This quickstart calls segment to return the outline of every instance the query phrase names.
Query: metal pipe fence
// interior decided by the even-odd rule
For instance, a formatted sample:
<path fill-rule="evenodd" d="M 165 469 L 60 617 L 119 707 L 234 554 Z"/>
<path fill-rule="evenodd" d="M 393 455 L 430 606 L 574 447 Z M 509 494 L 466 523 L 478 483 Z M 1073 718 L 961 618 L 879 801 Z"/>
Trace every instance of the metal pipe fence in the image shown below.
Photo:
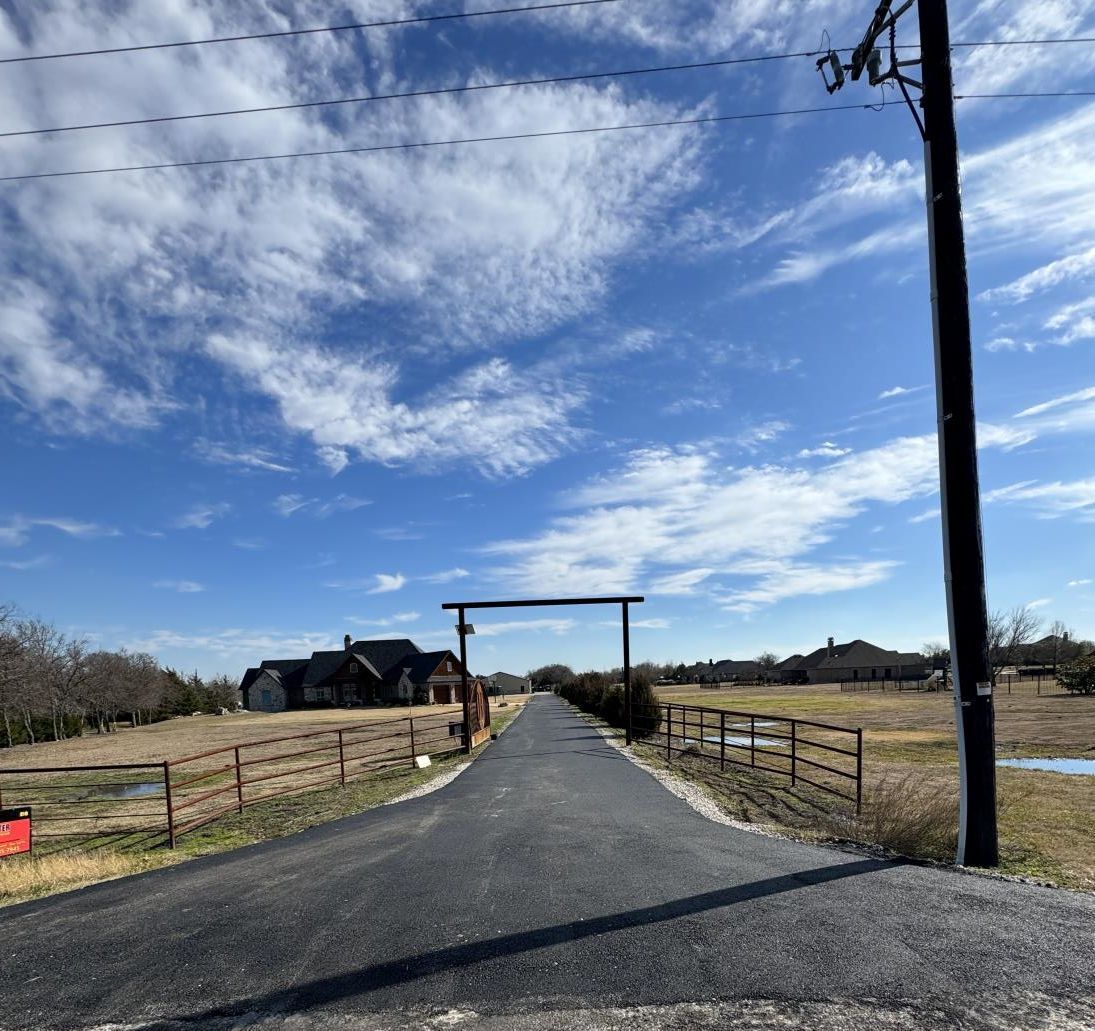
<path fill-rule="evenodd" d="M 855 803 L 857 812 L 862 804 L 863 728 L 851 728 L 812 720 L 675 703 L 635 706 L 634 721 L 640 737 L 655 747 L 663 748 L 667 761 L 684 754 L 718 764 L 721 772 L 732 766 L 790 778 L 792 787 L 802 783 Z"/>
<path fill-rule="evenodd" d="M 146 763 L 0 769 L 0 801 L 33 807 L 35 840 L 66 841 L 72 845 L 130 846 L 158 839 L 174 849 L 178 838 L 223 816 L 271 799 L 346 783 L 373 774 L 413 764 L 419 756 L 438 756 L 464 749 L 466 735 L 463 720 L 448 712 L 396 718 L 238 743 L 179 758 Z"/>
<path fill-rule="evenodd" d="M 949 679 L 945 684 L 938 681 L 905 679 L 874 678 L 840 681 L 840 691 L 844 693 L 855 692 L 909 691 L 919 693 L 951 692 L 953 686 Z M 995 680 L 995 690 L 997 694 L 1026 694 L 1038 696 L 1062 693 L 1054 673 L 1047 672 L 1035 674 L 997 674 Z"/>

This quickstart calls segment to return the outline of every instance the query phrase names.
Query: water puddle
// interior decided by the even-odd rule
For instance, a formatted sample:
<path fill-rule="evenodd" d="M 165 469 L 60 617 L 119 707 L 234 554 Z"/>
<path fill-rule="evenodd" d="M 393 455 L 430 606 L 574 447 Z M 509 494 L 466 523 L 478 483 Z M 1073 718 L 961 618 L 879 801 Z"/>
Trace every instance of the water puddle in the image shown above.
<path fill-rule="evenodd" d="M 759 737 L 752 739 L 748 736 L 732 736 L 728 735 L 723 739 L 727 745 L 740 745 L 749 747 L 752 741 L 758 747 L 784 747 L 787 742 Z M 718 734 L 702 738 L 705 743 L 720 744 L 720 739 Z M 684 744 L 696 744 L 696 739 L 690 738 L 682 739 Z"/>
<path fill-rule="evenodd" d="M 760 728 L 774 726 L 776 725 L 776 721 L 756 721 L 753 726 Z M 750 723 L 746 722 L 744 723 L 735 723 L 730 725 L 731 729 L 744 730 L 750 729 Z"/>
<path fill-rule="evenodd" d="M 163 782 L 143 782 L 145 783 L 121 784 L 105 784 L 97 786 L 81 797 L 88 799 L 127 799 L 138 798 L 163 793 Z"/>
<path fill-rule="evenodd" d="M 1076 775 L 1095 775 L 1095 759 L 1061 758 L 1021 758 L 1017 759 L 998 759 L 995 765 L 1000 766 Z"/>

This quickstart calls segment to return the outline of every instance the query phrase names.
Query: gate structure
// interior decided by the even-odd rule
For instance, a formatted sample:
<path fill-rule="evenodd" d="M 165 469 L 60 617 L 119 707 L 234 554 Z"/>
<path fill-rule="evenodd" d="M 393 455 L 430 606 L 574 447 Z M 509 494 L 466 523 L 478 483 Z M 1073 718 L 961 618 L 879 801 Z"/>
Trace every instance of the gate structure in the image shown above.
<path fill-rule="evenodd" d="M 643 603 L 646 599 L 642 596 L 611 596 L 553 599 L 527 599 L 500 601 L 457 602 L 443 603 L 442 610 L 455 610 L 458 614 L 457 632 L 460 640 L 460 658 L 464 724 L 471 732 L 465 735 L 465 751 L 470 753 L 474 745 L 474 727 L 472 707 L 469 695 L 466 638 L 475 630 L 465 622 L 465 611 L 471 609 L 489 609 L 525 607 L 620 604 L 622 619 L 623 658 L 626 722 L 626 744 L 632 744 L 632 715 L 629 625 L 629 605 Z M 486 729 L 489 734 L 489 714 Z"/>

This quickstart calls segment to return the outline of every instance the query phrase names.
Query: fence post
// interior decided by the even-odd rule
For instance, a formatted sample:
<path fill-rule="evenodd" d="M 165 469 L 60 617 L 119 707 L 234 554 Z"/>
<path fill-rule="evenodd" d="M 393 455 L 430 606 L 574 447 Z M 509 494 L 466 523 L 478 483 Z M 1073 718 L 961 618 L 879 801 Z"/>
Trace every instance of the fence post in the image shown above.
<path fill-rule="evenodd" d="M 796 785 L 796 720 L 792 719 L 791 721 L 791 776 L 792 786 Z"/>
<path fill-rule="evenodd" d="M 173 808 L 169 764 L 166 759 L 162 764 L 165 791 L 165 795 L 167 818 L 167 824 L 169 847 L 175 849 L 175 836 L 173 814 Z"/>
<path fill-rule="evenodd" d="M 750 740 L 751 762 L 751 766 L 755 767 L 755 715 L 750 715 Z"/>
<path fill-rule="evenodd" d="M 242 774 L 240 764 L 240 750 L 238 746 L 234 748 L 237 796 L 238 802 L 237 811 L 243 813 L 243 795 Z"/>
<path fill-rule="evenodd" d="M 856 811 L 858 815 L 861 811 L 862 791 L 862 728 L 857 728 L 856 771 Z"/>
<path fill-rule="evenodd" d="M 667 702 L 666 709 L 667 737 L 667 761 L 671 761 L 672 723 L 672 704 Z"/>
<path fill-rule="evenodd" d="M 414 730 L 414 722 L 413 717 L 409 717 L 410 731 L 411 763 L 412 768 L 414 767 L 416 758 L 416 750 Z"/>
<path fill-rule="evenodd" d="M 344 787 L 346 782 L 343 734 L 343 729 L 339 728 L 337 733 L 338 737 L 339 760 L 340 770 L 340 785 Z"/>
<path fill-rule="evenodd" d="M 701 707 L 700 712 L 700 722 L 699 726 L 700 730 L 699 735 L 699 750 L 702 757 L 703 752 L 705 735 L 705 726 L 704 711 Z"/>
<path fill-rule="evenodd" d="M 720 770 L 725 771 L 725 711 L 720 716 Z"/>

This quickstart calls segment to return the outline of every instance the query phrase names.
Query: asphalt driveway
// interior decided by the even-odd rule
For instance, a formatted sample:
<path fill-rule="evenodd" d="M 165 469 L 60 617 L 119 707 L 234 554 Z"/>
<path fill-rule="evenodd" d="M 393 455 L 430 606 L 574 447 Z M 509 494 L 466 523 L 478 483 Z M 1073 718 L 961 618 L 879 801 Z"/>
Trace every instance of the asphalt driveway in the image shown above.
<path fill-rule="evenodd" d="M 555 697 L 541 694 L 465 773 L 436 793 L 227 854 L 0 910 L 0 1028 L 178 1027 L 379 1028 L 414 1027 L 667 1027 L 956 1028 L 1095 1027 L 1095 897 L 891 862 L 736 831 L 706 820 L 614 749 Z"/>

